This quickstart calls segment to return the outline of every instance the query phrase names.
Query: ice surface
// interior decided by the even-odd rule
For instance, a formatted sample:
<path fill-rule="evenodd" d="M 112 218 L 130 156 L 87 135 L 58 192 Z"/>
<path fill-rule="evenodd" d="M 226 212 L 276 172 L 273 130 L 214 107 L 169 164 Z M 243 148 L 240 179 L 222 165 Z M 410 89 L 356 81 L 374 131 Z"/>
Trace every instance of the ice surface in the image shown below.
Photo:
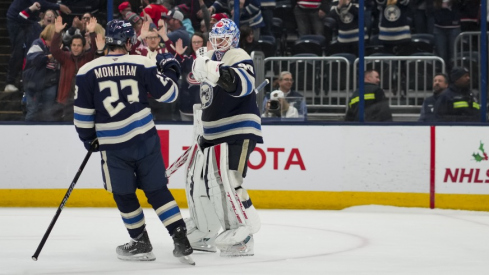
<path fill-rule="evenodd" d="M 259 210 L 263 225 L 260 232 L 255 235 L 255 257 L 222 258 L 217 254 L 193 253 L 196 266 L 183 265 L 172 254 L 172 240 L 152 209 L 144 209 L 149 235 L 153 245 L 156 262 L 123 262 L 116 258 L 115 247 L 130 240 L 116 208 L 65 208 L 61 215 L 36 263 L 31 258 L 55 212 L 56 208 L 0 208 L 0 274 L 92 274 L 143 275 L 160 274 L 174 275 L 237 274 L 436 274 L 489 274 L 489 212 L 481 212 L 377 206 L 359 206 L 337 211 L 287 210 Z M 183 216 L 188 217 L 188 211 L 182 208 Z"/>

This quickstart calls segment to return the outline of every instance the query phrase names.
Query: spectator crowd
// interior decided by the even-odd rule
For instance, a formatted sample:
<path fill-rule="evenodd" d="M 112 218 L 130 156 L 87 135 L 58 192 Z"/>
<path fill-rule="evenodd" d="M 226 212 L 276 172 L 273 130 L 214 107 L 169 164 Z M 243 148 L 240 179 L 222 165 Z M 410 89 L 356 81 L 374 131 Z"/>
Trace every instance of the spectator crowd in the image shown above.
<path fill-rule="evenodd" d="M 297 36 L 312 35 L 323 36 L 327 41 L 327 47 L 340 52 L 357 55 L 359 26 L 364 26 L 366 46 L 378 52 L 403 55 L 410 49 L 411 36 L 415 34 L 427 34 L 434 38 L 434 52 L 444 60 L 448 70 L 452 69 L 450 57 L 454 54 L 453 44 L 459 32 L 479 29 L 480 0 L 365 0 L 365 22 L 358 22 L 358 0 L 312 0 L 306 1 L 240 0 L 240 47 L 249 52 L 259 49 L 258 41 L 260 37 L 277 35 L 274 17 L 280 17 L 279 7 L 288 7 L 294 18 L 287 18 L 296 26 Z M 73 80 L 80 67 L 92 60 L 105 54 L 105 29 L 98 23 L 96 11 L 74 16 L 69 6 L 44 0 L 14 0 L 7 11 L 7 27 L 11 44 L 11 54 L 8 69 L 5 92 L 18 92 L 21 79 L 26 102 L 26 121 L 73 121 L 73 101 L 76 94 L 76 88 Z M 115 1 L 118 13 L 114 17 L 130 22 L 136 33 L 137 40 L 130 53 L 155 60 L 158 53 L 172 53 L 182 65 L 179 100 L 175 104 L 162 107 L 155 101 L 150 103 L 157 120 L 192 120 L 192 105 L 199 102 L 199 85 L 190 72 L 198 48 L 207 46 L 208 33 L 214 24 L 223 18 L 232 18 L 234 14 L 233 0 L 132 0 L 127 2 Z M 299 117 L 307 114 L 304 101 L 289 98 L 293 80 L 290 71 L 277 77 L 280 84 L 278 89 L 265 97 L 262 108 L 263 117 Z M 385 96 L 375 89 L 376 84 L 366 82 L 378 99 Z M 281 112 L 271 112 L 270 104 L 283 107 Z M 357 114 L 349 113 L 349 120 L 355 120 Z M 293 95 L 300 99 L 302 95 L 293 90 Z M 384 120 L 393 120 L 389 112 Z M 386 109 L 385 103 L 376 106 Z M 349 112 L 355 104 L 350 102 Z M 291 54 L 283 50 L 281 54 Z M 285 26 L 291 22 L 282 22 Z M 431 116 L 423 112 L 423 116 Z"/>

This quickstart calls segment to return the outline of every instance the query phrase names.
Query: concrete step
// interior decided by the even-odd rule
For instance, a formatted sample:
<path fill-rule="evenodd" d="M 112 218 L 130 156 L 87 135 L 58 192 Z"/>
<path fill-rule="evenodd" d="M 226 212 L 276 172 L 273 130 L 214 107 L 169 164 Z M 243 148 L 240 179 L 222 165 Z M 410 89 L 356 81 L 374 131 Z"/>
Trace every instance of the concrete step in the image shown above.
<path fill-rule="evenodd" d="M 4 36 L 8 37 L 8 32 L 6 26 L 6 21 L 5 23 L 1 23 L 0 26 L 0 36 Z"/>
<path fill-rule="evenodd" d="M 8 64 L 10 57 L 10 53 L 6 53 L 4 54 L 0 54 L 0 63 L 3 64 Z"/>
<path fill-rule="evenodd" d="M 7 11 L 9 7 L 12 2 L 10 1 L 11 2 L 7 1 L 0 1 L 0 12 L 4 10 L 5 10 L 5 12 Z M 3 14 L 2 12 L 1 14 Z"/>
<path fill-rule="evenodd" d="M 2 89 L 0 92 L 0 101 L 18 101 L 19 103 L 23 96 L 23 92 L 21 90 L 17 92 L 4 92 L 3 89 L 4 87 L 2 85 L 1 89 Z"/>
<path fill-rule="evenodd" d="M 0 111 L 0 121 L 23 121 L 25 120 L 25 116 L 22 111 Z"/>
<path fill-rule="evenodd" d="M 10 44 L 8 43 L 9 44 L 4 45 L 6 44 L 1 45 L 3 44 L 0 44 L 0 54 L 10 54 L 11 50 L 10 48 Z"/>
<path fill-rule="evenodd" d="M 4 92 L 0 92 L 0 111 L 3 112 L 10 114 L 10 113 L 14 113 L 21 112 L 22 114 L 22 106 L 21 102 L 22 98 L 22 93 L 20 92 L 8 93 Z"/>
<path fill-rule="evenodd" d="M 0 121 L 14 121 L 16 122 L 25 121 L 25 114 L 21 112 L 4 112 L 0 111 Z"/>
<path fill-rule="evenodd" d="M 10 40 L 8 36 L 0 36 L 0 45 L 10 45 Z"/>

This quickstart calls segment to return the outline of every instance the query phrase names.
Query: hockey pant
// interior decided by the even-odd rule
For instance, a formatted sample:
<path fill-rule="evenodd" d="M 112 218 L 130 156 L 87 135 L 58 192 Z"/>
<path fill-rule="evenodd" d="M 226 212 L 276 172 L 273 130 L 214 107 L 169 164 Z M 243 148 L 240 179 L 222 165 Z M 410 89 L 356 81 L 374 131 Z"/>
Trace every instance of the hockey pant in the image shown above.
<path fill-rule="evenodd" d="M 258 214 L 251 201 L 246 190 L 241 187 L 246 170 L 246 163 L 250 154 L 254 147 L 254 142 L 245 140 L 236 144 L 229 145 L 224 143 L 209 147 L 202 151 L 197 144 L 193 146 L 187 167 L 186 188 L 187 199 L 191 218 L 187 221 L 188 237 L 191 243 L 204 239 L 212 239 L 216 237 L 221 227 L 224 231 L 216 238 L 215 242 L 217 246 L 233 245 L 242 242 L 246 237 L 259 231 L 261 224 Z M 230 149 L 231 145 L 233 150 L 230 157 Z M 231 167 L 236 170 L 229 169 L 231 161 Z"/>
<path fill-rule="evenodd" d="M 102 170 L 106 189 L 113 194 L 114 199 L 120 212 L 124 224 L 130 235 L 133 239 L 138 237 L 143 231 L 145 227 L 145 217 L 136 194 L 136 189 L 142 189 L 151 205 L 166 228 L 171 235 L 175 228 L 184 224 L 179 208 L 172 195 L 167 187 L 164 166 L 160 148 L 160 142 L 158 136 L 154 135 L 144 142 L 119 150 L 101 151 L 102 159 Z M 164 169 L 156 169 L 153 167 L 161 167 Z"/>

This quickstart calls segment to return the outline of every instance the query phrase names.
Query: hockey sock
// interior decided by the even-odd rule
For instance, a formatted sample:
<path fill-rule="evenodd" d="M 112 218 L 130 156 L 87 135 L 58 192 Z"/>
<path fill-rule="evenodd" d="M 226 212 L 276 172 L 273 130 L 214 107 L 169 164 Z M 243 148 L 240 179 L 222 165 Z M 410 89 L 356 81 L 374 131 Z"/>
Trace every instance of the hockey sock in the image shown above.
<path fill-rule="evenodd" d="M 141 207 L 137 198 L 136 194 L 129 194 L 123 195 L 113 194 L 114 199 L 121 214 L 122 219 L 128 231 L 131 238 L 135 239 L 142 234 L 145 227 L 145 219 L 143 211 Z"/>
<path fill-rule="evenodd" d="M 181 226 L 185 227 L 185 223 L 181 215 L 180 210 L 171 193 L 167 188 L 165 188 L 152 191 L 145 191 L 146 196 L 148 199 L 148 201 L 152 206 L 159 218 L 167 229 L 170 235 L 172 235 L 175 228 Z"/>

